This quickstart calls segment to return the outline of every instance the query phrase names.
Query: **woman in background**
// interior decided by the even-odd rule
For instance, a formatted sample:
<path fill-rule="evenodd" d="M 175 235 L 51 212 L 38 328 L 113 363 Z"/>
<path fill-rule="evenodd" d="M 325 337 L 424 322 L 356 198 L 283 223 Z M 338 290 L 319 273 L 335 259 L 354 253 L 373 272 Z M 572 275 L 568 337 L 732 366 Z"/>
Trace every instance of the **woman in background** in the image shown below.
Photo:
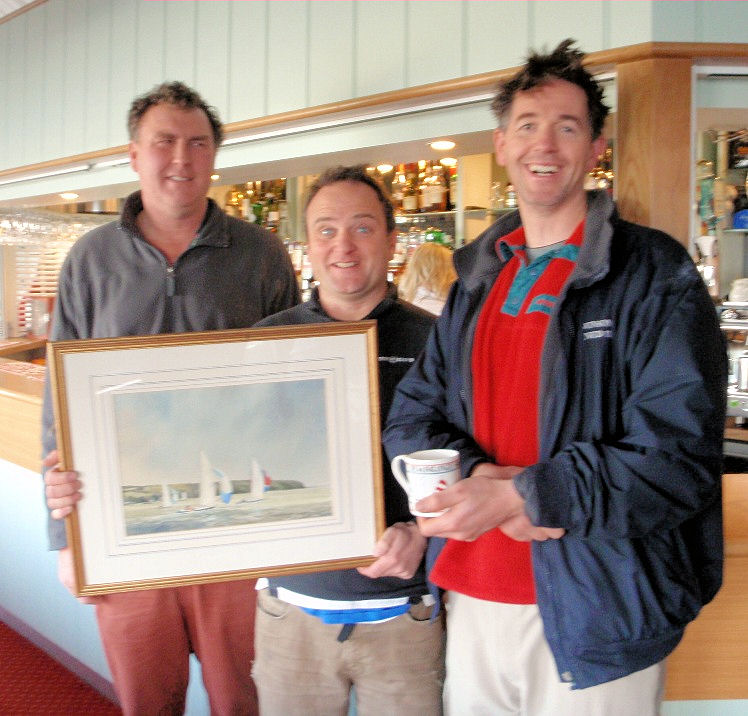
<path fill-rule="evenodd" d="M 419 246 L 412 255 L 400 280 L 398 290 L 401 297 L 405 300 L 436 315 L 440 314 L 444 305 L 449 289 L 457 277 L 453 266 L 451 250 L 442 245 L 428 242 Z"/>

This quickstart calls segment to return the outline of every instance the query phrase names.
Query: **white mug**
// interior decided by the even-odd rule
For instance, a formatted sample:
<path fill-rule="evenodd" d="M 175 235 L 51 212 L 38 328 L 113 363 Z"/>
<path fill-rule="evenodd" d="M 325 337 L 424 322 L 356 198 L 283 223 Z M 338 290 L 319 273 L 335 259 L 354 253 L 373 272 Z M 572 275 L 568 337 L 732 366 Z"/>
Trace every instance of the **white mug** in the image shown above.
<path fill-rule="evenodd" d="M 420 512 L 413 507 L 419 500 L 444 489 L 460 480 L 459 452 L 451 449 L 432 449 L 420 451 L 405 455 L 398 455 L 391 462 L 392 473 L 408 496 L 409 509 L 414 516 L 430 517 L 437 516 L 444 512 Z M 404 470 L 400 466 L 404 463 Z"/>

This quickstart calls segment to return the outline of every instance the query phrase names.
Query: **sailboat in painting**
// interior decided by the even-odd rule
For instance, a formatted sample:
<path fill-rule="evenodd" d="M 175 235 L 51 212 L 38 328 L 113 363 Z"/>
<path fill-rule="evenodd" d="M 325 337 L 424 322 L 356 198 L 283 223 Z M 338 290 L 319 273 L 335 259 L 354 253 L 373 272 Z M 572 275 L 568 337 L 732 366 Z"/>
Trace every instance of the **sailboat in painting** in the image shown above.
<path fill-rule="evenodd" d="M 264 493 L 266 488 L 269 483 L 269 479 L 264 471 L 260 466 L 257 460 L 253 457 L 252 461 L 249 496 L 239 501 L 242 503 L 261 501 L 264 497 Z"/>

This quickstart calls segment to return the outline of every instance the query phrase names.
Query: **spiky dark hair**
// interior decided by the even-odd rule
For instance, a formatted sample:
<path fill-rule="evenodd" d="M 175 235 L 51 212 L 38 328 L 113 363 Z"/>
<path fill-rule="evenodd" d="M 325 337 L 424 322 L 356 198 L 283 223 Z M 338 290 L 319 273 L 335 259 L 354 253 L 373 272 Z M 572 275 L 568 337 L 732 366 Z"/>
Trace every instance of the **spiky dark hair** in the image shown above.
<path fill-rule="evenodd" d="M 590 72 L 585 69 L 582 63 L 585 56 L 583 52 L 573 47 L 575 40 L 567 38 L 563 41 L 549 54 L 532 53 L 528 56 L 526 65 L 515 76 L 499 84 L 497 93 L 492 101 L 491 107 L 501 128 L 504 124 L 510 111 L 516 93 L 529 90 L 555 79 L 563 80 L 579 86 L 586 94 L 588 105 L 588 114 L 593 140 L 600 135 L 609 109 L 603 102 L 603 91 Z"/>

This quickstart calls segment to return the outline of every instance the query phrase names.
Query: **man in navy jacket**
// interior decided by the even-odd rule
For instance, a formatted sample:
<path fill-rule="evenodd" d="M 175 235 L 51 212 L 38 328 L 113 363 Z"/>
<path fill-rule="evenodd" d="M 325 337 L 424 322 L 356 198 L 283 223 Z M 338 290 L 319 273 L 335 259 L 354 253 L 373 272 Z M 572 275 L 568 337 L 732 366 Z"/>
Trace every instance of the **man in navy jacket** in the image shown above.
<path fill-rule="evenodd" d="M 721 444 L 724 421 L 726 360 L 716 312 L 685 248 L 663 233 L 620 220 L 606 192 L 585 192 L 584 180 L 605 147 L 601 132 L 607 111 L 600 88 L 582 65 L 583 56 L 568 39 L 549 55 L 531 55 L 522 71 L 501 86 L 492 106 L 500 123 L 494 137 L 498 162 L 505 165 L 518 194 L 519 211 L 502 218 L 454 257 L 458 280 L 422 356 L 398 387 L 383 440 L 390 456 L 426 448 L 458 448 L 465 480 L 418 503 L 420 511 L 448 510 L 439 517 L 418 520 L 423 535 L 446 538 L 432 556 L 430 578 L 446 591 L 448 615 L 447 675 L 444 698 L 446 714 L 657 714 L 662 694 L 665 656 L 677 645 L 687 625 L 720 588 L 722 568 L 721 495 Z"/>

